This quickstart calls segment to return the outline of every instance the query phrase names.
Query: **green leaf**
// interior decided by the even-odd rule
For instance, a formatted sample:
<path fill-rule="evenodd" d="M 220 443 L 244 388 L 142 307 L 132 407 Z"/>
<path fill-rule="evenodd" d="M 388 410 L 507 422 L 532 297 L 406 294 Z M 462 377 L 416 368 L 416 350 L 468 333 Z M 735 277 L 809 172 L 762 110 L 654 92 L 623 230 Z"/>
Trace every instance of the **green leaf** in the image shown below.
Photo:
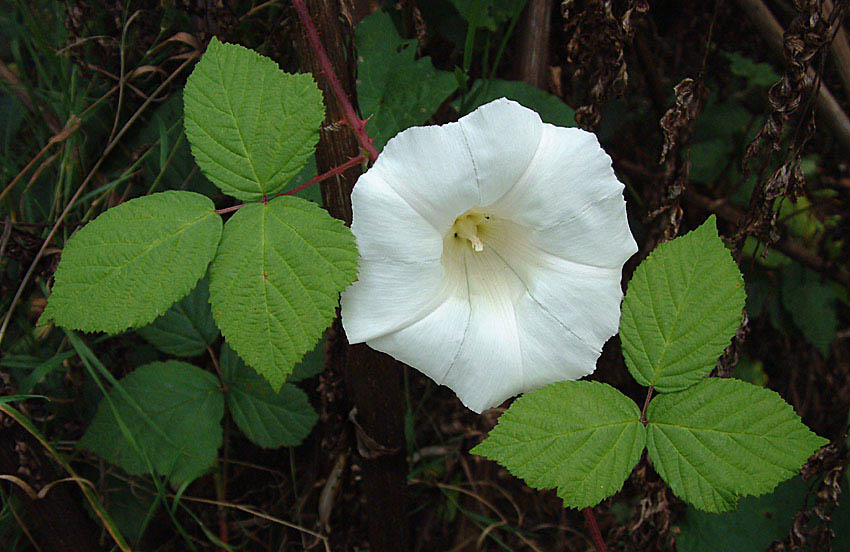
<path fill-rule="evenodd" d="M 240 209 L 226 224 L 218 253 L 210 268 L 210 298 L 214 317 L 226 340 L 245 361 L 268 379 L 274 389 L 279 389 L 297 361 L 313 347 L 334 316 L 339 292 L 355 279 L 357 264 L 357 252 L 352 234 L 340 221 L 333 219 L 317 205 L 297 197 L 283 196 L 266 203 L 250 204 Z"/>
<path fill-rule="evenodd" d="M 222 429 L 220 423 L 224 410 L 224 397 L 214 376 L 192 365 L 177 361 L 152 363 L 138 368 L 119 382 L 124 393 L 114 388 L 101 402 L 90 426 L 78 445 L 121 467 L 130 474 L 139 475 L 148 472 L 148 465 L 140 450 L 152 464 L 156 473 L 167 476 L 175 484 L 191 481 L 214 464 L 218 448 L 222 445 Z M 116 418 L 116 414 L 131 434 L 136 446 L 125 437 Z"/>
<path fill-rule="evenodd" d="M 719 514 L 704 513 L 689 506 L 679 527 L 681 532 L 676 538 L 679 552 L 736 552 L 766 550 L 773 540 L 784 537 L 792 523 L 793 514 L 803 506 L 807 488 L 800 477 L 796 477 L 779 485 L 773 493 L 759 497 L 748 497 L 741 500 L 736 511 Z"/>
<path fill-rule="evenodd" d="M 472 98 L 472 102 L 465 106 L 463 116 L 478 107 L 496 99 L 504 97 L 517 102 L 524 106 L 537 112 L 544 122 L 564 127 L 575 127 L 574 111 L 556 96 L 521 81 L 509 81 L 498 79 L 476 80 L 466 98 Z M 453 107 L 458 111 L 461 106 L 461 99 L 452 102 Z"/>
<path fill-rule="evenodd" d="M 295 383 L 309 378 L 319 374 L 324 371 L 325 365 L 325 346 L 327 342 L 327 331 L 313 349 L 305 354 L 300 361 L 295 366 L 292 373 L 289 376 L 286 381 L 290 383 Z"/>
<path fill-rule="evenodd" d="M 204 353 L 206 349 L 220 334 L 213 319 L 209 302 L 209 289 L 208 279 L 203 278 L 191 293 L 176 303 L 163 315 L 151 324 L 136 330 L 142 337 L 164 353 L 176 356 L 191 357 Z"/>
<path fill-rule="evenodd" d="M 274 392 L 268 382 L 253 370 L 247 367 L 231 348 L 225 344 L 222 349 L 220 363 L 224 382 L 227 387 L 227 398 L 229 410 L 236 424 L 250 440 L 264 448 L 272 448 L 297 445 L 309 434 L 318 419 L 318 415 L 309 403 L 307 396 L 302 390 L 288 383 L 284 384 L 278 393 Z"/>
<path fill-rule="evenodd" d="M 644 447 L 646 431 L 640 421 L 640 412 L 635 403 L 607 384 L 590 381 L 568 381 L 552 384 L 519 397 L 501 417 L 489 437 L 470 451 L 496 461 L 531 486 L 540 489 L 557 487 L 557 493 L 568 507 L 581 508 L 594 505 L 618 491 L 637 462 Z"/>
<path fill-rule="evenodd" d="M 720 52 L 730 61 L 730 70 L 734 75 L 747 79 L 748 86 L 765 88 L 771 86 L 779 80 L 779 76 L 770 64 L 761 62 L 757 62 L 736 52 Z"/>
<path fill-rule="evenodd" d="M 813 452 L 828 441 L 814 434 L 802 423 L 792 407 L 773 391 L 733 379 L 708 378 L 681 392 L 657 396 L 648 407 L 647 446 L 649 457 L 658 473 L 670 486 L 676 495 L 703 511 L 719 512 L 733 509 L 740 495 L 758 495 L 772 491 L 776 484 L 794 475 Z"/>
<path fill-rule="evenodd" d="M 745 299 L 743 277 L 718 235 L 713 214 L 702 226 L 686 235 L 659 245 L 637 269 L 628 287 L 622 310 L 620 334 L 627 367 L 638 382 L 662 392 L 680 390 L 696 383 L 711 370 L 740 325 Z"/>
<path fill-rule="evenodd" d="M 409 127 L 425 123 L 443 102 L 458 86 L 454 76 L 451 72 L 435 70 L 428 56 L 415 60 L 416 40 L 403 40 L 398 34 L 389 16 L 385 12 L 377 11 L 363 20 L 355 29 L 355 38 L 358 55 L 358 68 L 357 89 L 359 105 L 364 116 L 370 117 L 366 127 L 369 135 L 375 139 L 375 146 L 380 150 L 392 136 Z"/>
<path fill-rule="evenodd" d="M 204 275 L 216 251 L 222 231 L 222 219 L 215 213 L 212 201 L 197 193 L 168 191 L 134 199 L 108 210 L 74 234 L 65 245 L 47 306 L 38 324 L 45 324 L 53 319 L 58 326 L 90 332 L 99 331 L 114 333 L 150 323 L 191 290 Z"/>
<path fill-rule="evenodd" d="M 214 37 L 188 79 L 184 92 L 186 134 L 197 163 L 207 177 L 225 193 L 242 200 L 257 200 L 281 191 L 306 163 L 318 140 L 318 132 L 325 115 L 322 95 L 310 74 L 289 74 L 281 71 L 275 62 L 241 46 L 221 43 Z"/>
<path fill-rule="evenodd" d="M 792 263 L 782 271 L 782 303 L 789 312 L 795 324 L 812 344 L 822 353 L 824 357 L 828 356 L 831 343 L 835 339 L 839 325 L 836 308 L 837 290 L 830 282 L 822 280 L 818 274 L 796 263 Z"/>

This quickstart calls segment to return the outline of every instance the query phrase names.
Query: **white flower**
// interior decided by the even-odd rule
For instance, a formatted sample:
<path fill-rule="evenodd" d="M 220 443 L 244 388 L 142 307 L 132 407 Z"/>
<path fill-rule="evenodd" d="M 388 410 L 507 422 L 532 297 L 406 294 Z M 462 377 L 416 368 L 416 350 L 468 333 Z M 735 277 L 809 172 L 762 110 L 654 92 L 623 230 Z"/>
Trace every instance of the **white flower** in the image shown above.
<path fill-rule="evenodd" d="M 352 193 L 353 230 L 361 256 L 359 279 L 342 294 L 342 322 L 350 343 L 364 342 L 425 373 L 436 382 L 450 387 L 467 407 L 477 412 L 501 403 L 506 398 L 557 381 L 579 378 L 592 372 L 604 342 L 619 330 L 622 264 L 638 250 L 628 226 L 621 183 L 617 180 L 608 157 L 592 133 L 542 123 L 536 112 L 503 98 L 482 106 L 453 124 L 410 128 L 391 139 L 373 167 L 359 178 Z"/>

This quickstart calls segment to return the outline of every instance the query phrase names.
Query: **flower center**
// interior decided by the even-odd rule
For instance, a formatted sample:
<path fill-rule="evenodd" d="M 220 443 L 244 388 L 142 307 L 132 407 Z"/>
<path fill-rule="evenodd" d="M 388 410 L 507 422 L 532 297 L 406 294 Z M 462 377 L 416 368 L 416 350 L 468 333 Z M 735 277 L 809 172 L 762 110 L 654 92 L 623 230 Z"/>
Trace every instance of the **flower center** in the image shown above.
<path fill-rule="evenodd" d="M 490 216 L 474 210 L 470 210 L 457 218 L 450 231 L 455 239 L 468 241 L 474 251 L 479 252 L 483 251 L 484 245 L 478 235 L 480 227 L 484 224 L 484 222 L 490 219 Z"/>

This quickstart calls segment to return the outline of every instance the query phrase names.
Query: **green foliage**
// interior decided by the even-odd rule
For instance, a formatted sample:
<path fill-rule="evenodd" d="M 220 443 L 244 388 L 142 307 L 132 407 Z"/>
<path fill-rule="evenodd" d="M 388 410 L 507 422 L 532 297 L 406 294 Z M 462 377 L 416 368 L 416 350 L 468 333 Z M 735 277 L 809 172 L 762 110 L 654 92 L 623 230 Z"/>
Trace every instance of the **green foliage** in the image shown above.
<path fill-rule="evenodd" d="M 163 190 L 180 190 L 193 191 L 212 197 L 219 193 L 216 187 L 211 184 L 202 173 L 198 171 L 183 129 L 183 93 L 176 93 L 154 111 L 148 124 L 139 134 L 138 147 L 150 147 L 155 148 L 144 159 L 145 181 L 149 192 Z"/>
<path fill-rule="evenodd" d="M 679 527 L 681 532 L 676 539 L 679 552 L 737 552 L 765 550 L 773 540 L 784 537 L 787 533 L 794 513 L 802 506 L 806 489 L 801 477 L 796 477 L 779 485 L 773 493 L 758 497 L 748 497 L 741 500 L 736 511 L 719 514 L 708 514 L 689 506 Z"/>
<path fill-rule="evenodd" d="M 754 87 L 766 88 L 771 86 L 779 80 L 779 76 L 770 64 L 757 62 L 736 52 L 723 52 L 723 54 L 729 61 L 729 66 L 730 70 L 733 74 L 746 80 L 748 87 Z"/>
<path fill-rule="evenodd" d="M 555 487 L 567 506 L 581 508 L 596 504 L 619 489 L 645 447 L 656 470 L 678 496 L 702 511 L 719 512 L 733 508 L 740 496 L 764 494 L 795 473 L 813 451 L 827 442 L 804 426 L 792 408 L 773 391 L 734 379 L 705 378 L 737 329 L 745 298 L 741 274 L 718 236 L 712 217 L 695 231 L 660 246 L 636 269 L 623 306 L 621 337 L 628 370 L 642 385 L 653 385 L 660 394 L 649 403 L 644 420 L 635 403 L 608 385 L 595 382 L 566 382 L 553 384 L 518 398 L 502 416 L 488 438 L 471 451 L 492 458 L 535 488 Z"/>
<path fill-rule="evenodd" d="M 824 280 L 816 273 L 794 262 L 783 270 L 782 277 L 782 303 L 790 313 L 795 324 L 812 343 L 824 356 L 828 356 L 830 345 L 835 338 L 839 325 L 836 309 L 837 290 L 834 284 Z"/>
<path fill-rule="evenodd" d="M 103 399 L 91 424 L 77 446 L 91 451 L 135 475 L 149 473 L 149 466 L 153 467 L 156 474 L 165 475 L 175 484 L 191 481 L 213 465 L 218 449 L 222 443 L 222 429 L 220 423 L 224 410 L 224 397 L 214 376 L 192 365 L 177 361 L 151 363 L 138 368 L 120 381 L 120 389 L 114 389 Z"/>
<path fill-rule="evenodd" d="M 275 393 L 268 382 L 253 370 L 246 367 L 243 361 L 225 344 L 222 349 L 220 361 L 223 380 L 226 386 L 228 408 L 236 424 L 250 440 L 264 448 L 273 448 L 298 445 L 309 433 L 318 419 L 318 415 L 309 404 L 306 394 L 295 386 L 288 383 L 283 384 L 279 392 Z"/>
<path fill-rule="evenodd" d="M 321 94 L 310 74 L 291 75 L 281 71 L 273 61 L 241 46 L 222 43 L 213 38 L 188 80 L 184 92 L 186 133 L 196 160 L 206 176 L 224 192 L 242 200 L 258 200 L 281 191 L 306 163 L 318 140 L 319 126 L 324 118 L 324 107 Z"/>
<path fill-rule="evenodd" d="M 509 81 L 498 79 L 476 80 L 466 97 L 474 99 L 468 105 L 464 104 L 462 115 L 470 112 L 476 108 L 493 100 L 504 97 L 516 101 L 522 105 L 537 112 L 544 122 L 564 127 L 575 127 L 574 110 L 568 106 L 559 98 L 547 92 L 521 81 Z M 461 110 L 461 103 L 459 99 L 452 104 L 457 110 Z"/>
<path fill-rule="evenodd" d="M 286 381 L 290 383 L 295 383 L 317 375 L 324 371 L 325 365 L 325 347 L 327 340 L 327 335 L 325 334 L 311 351 L 307 352 L 296 365 Z"/>
<path fill-rule="evenodd" d="M 206 351 L 206 347 L 214 342 L 219 333 L 212 316 L 209 300 L 209 289 L 208 278 L 203 278 L 191 293 L 180 301 L 174 304 L 167 312 L 152 323 L 137 330 L 142 337 L 164 353 L 176 356 L 189 357 L 200 355 Z"/>
<path fill-rule="evenodd" d="M 695 383 L 710 371 L 740 325 L 745 299 L 743 279 L 733 260 L 718 236 L 713 216 L 698 229 L 671 242 L 660 244 L 637 269 L 629 285 L 622 309 L 620 334 L 626 363 L 631 374 L 642 385 L 652 385 L 661 392 L 683 389 Z"/>
<path fill-rule="evenodd" d="M 453 73 L 435 70 L 428 56 L 415 60 L 417 40 L 405 40 L 400 37 L 388 14 L 378 11 L 362 20 L 355 29 L 355 38 L 358 55 L 358 68 L 357 91 L 360 108 L 365 117 L 370 117 L 366 127 L 367 131 L 375 140 L 375 146 L 380 150 L 392 136 L 409 127 L 425 123 L 443 102 L 458 87 Z"/>
<path fill-rule="evenodd" d="M 189 292 L 203 276 L 215 253 L 222 230 L 222 223 L 209 199 L 196 193 L 170 191 L 134 199 L 108 210 L 77 232 L 65 245 L 48 304 L 39 322 L 43 324 L 53 320 L 60 326 L 90 332 L 99 331 L 114 333 L 149 323 Z"/>
<path fill-rule="evenodd" d="M 524 395 L 515 401 L 501 417 L 488 438 L 470 451 L 497 461 L 535 488 L 555 488 L 568 507 L 581 508 L 594 505 L 619 490 L 638 460 L 645 444 L 646 432 L 640 421 L 640 412 L 635 403 L 607 384 L 584 381 L 567 381 L 553 384 Z"/>
<path fill-rule="evenodd" d="M 210 268 L 210 299 L 215 320 L 228 342 L 245 361 L 268 379 L 274 389 L 279 389 L 295 364 L 317 341 L 334 316 L 338 293 L 356 277 L 357 255 L 353 237 L 342 222 L 331 218 L 319 206 L 299 198 L 284 196 L 265 203 L 245 205 L 226 223 L 218 253 Z"/>
<path fill-rule="evenodd" d="M 451 0 L 452 4 L 461 16 L 472 28 L 484 28 L 490 31 L 495 31 L 498 24 L 510 19 L 519 13 L 526 4 L 526 0 Z"/>
<path fill-rule="evenodd" d="M 772 490 L 778 482 L 791 477 L 814 451 L 828 442 L 810 431 L 800 420 L 792 408 L 775 392 L 733 379 L 708 378 L 684 391 L 658 396 L 651 402 L 647 411 L 647 447 L 649 457 L 658 473 L 670 486 L 676 495 L 704 511 L 719 512 L 734 508 L 739 495 L 758 495 Z"/>

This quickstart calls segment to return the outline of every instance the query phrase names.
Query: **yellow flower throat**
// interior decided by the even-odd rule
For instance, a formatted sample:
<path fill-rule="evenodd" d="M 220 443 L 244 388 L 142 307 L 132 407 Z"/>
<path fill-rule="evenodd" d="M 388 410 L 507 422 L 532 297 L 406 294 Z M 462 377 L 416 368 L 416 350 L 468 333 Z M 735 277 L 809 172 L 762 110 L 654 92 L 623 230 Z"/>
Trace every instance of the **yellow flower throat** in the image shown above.
<path fill-rule="evenodd" d="M 470 210 L 457 218 L 451 229 L 452 235 L 457 239 L 463 239 L 468 240 L 473 250 L 477 252 L 483 251 L 484 245 L 479 236 L 479 227 L 491 217 L 477 211 Z"/>

